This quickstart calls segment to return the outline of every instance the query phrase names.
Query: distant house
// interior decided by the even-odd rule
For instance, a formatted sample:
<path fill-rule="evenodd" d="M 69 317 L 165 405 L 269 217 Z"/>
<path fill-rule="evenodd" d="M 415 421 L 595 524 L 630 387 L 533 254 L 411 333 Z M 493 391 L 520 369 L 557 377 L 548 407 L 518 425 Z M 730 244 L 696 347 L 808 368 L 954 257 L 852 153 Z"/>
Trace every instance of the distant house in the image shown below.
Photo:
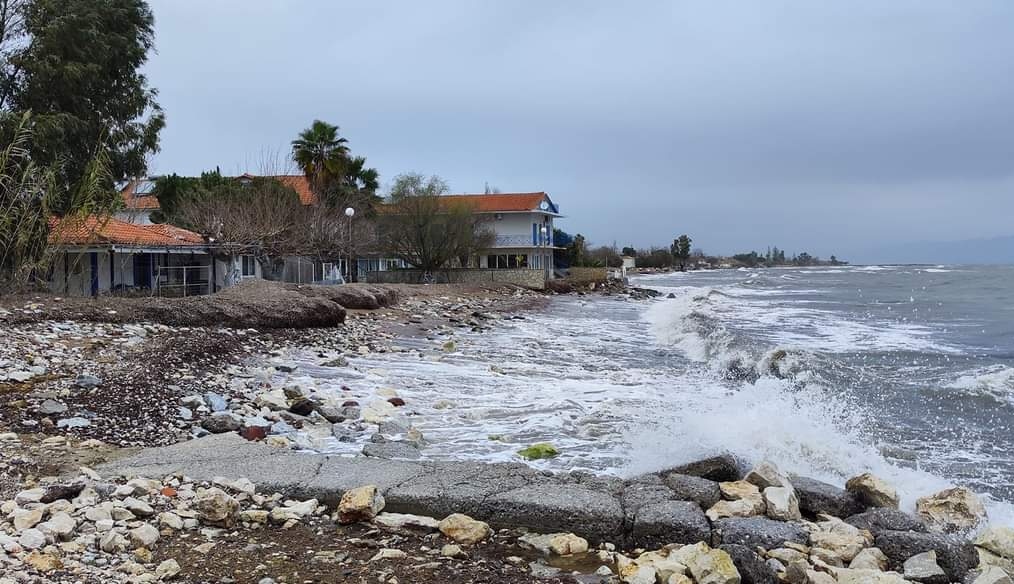
<path fill-rule="evenodd" d="M 155 181 L 150 179 L 138 179 L 129 181 L 121 187 L 120 194 L 123 201 L 123 207 L 115 213 L 114 218 L 127 223 L 142 225 L 152 225 L 151 214 L 160 209 L 159 201 L 155 195 Z"/>
<path fill-rule="evenodd" d="M 207 244 L 199 234 L 167 225 L 135 224 L 112 217 L 89 216 L 84 218 L 52 219 L 49 240 L 57 253 L 50 278 L 50 288 L 53 292 L 75 296 L 93 296 L 115 292 L 126 292 L 135 290 L 154 291 L 175 295 L 190 295 L 207 293 L 214 288 L 215 268 Z"/>
<path fill-rule="evenodd" d="M 480 253 L 479 268 L 498 269 L 528 268 L 545 270 L 551 278 L 554 269 L 553 256 L 554 244 L 553 239 L 554 219 L 561 217 L 558 207 L 545 192 L 526 193 L 480 194 L 447 195 L 448 199 L 465 203 L 477 213 L 487 216 L 495 237 L 492 247 Z"/>

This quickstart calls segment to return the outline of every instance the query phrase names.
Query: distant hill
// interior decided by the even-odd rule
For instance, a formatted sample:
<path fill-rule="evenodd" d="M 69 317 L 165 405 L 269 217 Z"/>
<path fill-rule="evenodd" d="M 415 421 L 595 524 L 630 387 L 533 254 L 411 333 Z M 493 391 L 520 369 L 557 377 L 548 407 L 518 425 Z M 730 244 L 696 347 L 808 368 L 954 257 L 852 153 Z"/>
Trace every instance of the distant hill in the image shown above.
<path fill-rule="evenodd" d="M 849 258 L 854 263 L 919 263 L 942 264 L 1014 264 L 1014 236 L 974 239 L 945 242 L 920 242 L 883 246 L 862 251 Z"/>

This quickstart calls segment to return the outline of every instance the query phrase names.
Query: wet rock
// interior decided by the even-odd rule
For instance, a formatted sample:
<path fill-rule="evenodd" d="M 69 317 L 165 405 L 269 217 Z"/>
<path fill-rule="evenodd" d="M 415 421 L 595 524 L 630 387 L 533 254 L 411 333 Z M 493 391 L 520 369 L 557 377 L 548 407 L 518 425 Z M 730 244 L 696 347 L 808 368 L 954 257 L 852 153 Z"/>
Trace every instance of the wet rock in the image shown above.
<path fill-rule="evenodd" d="M 870 507 L 885 507 L 897 509 L 899 502 L 898 495 L 893 487 L 881 479 L 869 473 L 864 473 L 848 480 L 846 484 L 846 490 L 854 495 L 864 504 Z"/>
<path fill-rule="evenodd" d="M 669 469 L 664 473 L 675 473 L 699 477 L 718 482 L 726 482 L 737 481 L 742 476 L 735 458 L 727 454 L 692 462 Z"/>
<path fill-rule="evenodd" d="M 340 523 L 349 524 L 361 521 L 371 521 L 385 507 L 385 500 L 375 485 L 368 485 L 346 491 L 342 496 L 338 508 L 337 516 Z"/>
<path fill-rule="evenodd" d="M 59 428 L 76 428 L 87 427 L 91 425 L 91 421 L 83 417 L 72 417 L 58 420 L 56 426 Z"/>
<path fill-rule="evenodd" d="M 740 584 L 741 578 L 730 555 L 724 550 L 710 548 L 704 541 L 699 543 L 682 547 L 670 554 L 670 558 L 686 566 L 697 584 Z"/>
<path fill-rule="evenodd" d="M 571 533 L 561 533 L 540 535 L 528 533 L 518 539 L 519 544 L 537 551 L 545 555 L 565 556 L 582 553 L 588 551 L 588 541 Z"/>
<path fill-rule="evenodd" d="M 228 401 L 222 396 L 213 392 L 208 392 L 204 394 L 204 400 L 208 408 L 213 412 L 220 412 L 228 410 Z"/>
<path fill-rule="evenodd" d="M 685 501 L 691 501 L 695 502 L 704 509 L 710 508 L 721 499 L 721 492 L 717 482 L 694 476 L 671 472 L 663 475 L 663 482 L 674 494 L 677 499 Z"/>
<path fill-rule="evenodd" d="M 241 417 L 230 412 L 217 412 L 203 420 L 201 425 L 206 430 L 212 433 L 217 434 L 236 431 L 242 427 L 243 421 Z"/>
<path fill-rule="evenodd" d="M 340 410 L 341 416 L 346 420 L 358 420 L 361 416 L 361 409 L 356 405 L 343 405 Z M 352 402 L 353 404 L 356 402 Z"/>
<path fill-rule="evenodd" d="M 274 390 L 262 393 L 257 396 L 254 401 L 255 405 L 260 408 L 267 408 L 274 411 L 287 410 L 289 406 L 288 399 L 283 390 Z"/>
<path fill-rule="evenodd" d="M 288 409 L 292 413 L 302 416 L 309 416 L 314 410 L 316 406 L 314 402 L 307 398 L 298 398 L 292 402 Z"/>
<path fill-rule="evenodd" d="M 774 463 L 767 461 L 763 461 L 748 472 L 743 480 L 756 486 L 762 491 L 769 487 L 792 487 L 787 476 L 779 470 Z"/>
<path fill-rule="evenodd" d="M 476 520 L 464 514 L 456 513 L 448 516 L 439 523 L 439 531 L 459 544 L 471 545 L 479 542 L 491 535 L 492 531 L 487 523 Z"/>
<path fill-rule="evenodd" d="M 642 553 L 632 562 L 634 566 L 654 568 L 656 578 L 660 581 L 666 582 L 672 579 L 685 578 L 687 567 L 675 559 L 675 552 L 679 546 L 667 546 L 655 551 L 650 551 Z M 633 572 L 627 561 L 617 561 L 618 567 L 621 574 Z"/>
<path fill-rule="evenodd" d="M 833 573 L 839 584 L 910 584 L 901 575 L 895 572 L 884 572 L 877 570 L 851 569 L 843 568 L 832 568 Z"/>
<path fill-rule="evenodd" d="M 712 540 L 714 545 L 729 544 L 737 544 L 752 547 L 761 546 L 767 549 L 782 547 L 785 542 L 792 542 L 800 544 L 807 544 L 810 535 L 801 526 L 791 523 L 776 521 L 763 517 L 748 517 L 746 518 L 724 518 L 713 522 Z"/>
<path fill-rule="evenodd" d="M 790 479 L 798 497 L 800 511 L 809 516 L 814 517 L 820 514 L 826 514 L 838 517 L 847 517 L 863 512 L 865 507 L 856 496 L 841 488 L 808 477 L 794 476 Z"/>
<path fill-rule="evenodd" d="M 233 526 L 239 510 L 239 505 L 238 501 L 220 489 L 213 487 L 198 494 L 194 500 L 194 507 L 200 520 L 208 524 L 228 528 Z"/>
<path fill-rule="evenodd" d="M 932 550 L 915 555 L 903 562 L 903 573 L 906 579 L 929 584 L 946 584 L 948 580 L 947 576 L 936 560 L 936 553 Z"/>
<path fill-rule="evenodd" d="M 421 454 L 416 444 L 411 442 L 401 441 L 376 443 L 372 442 L 364 445 L 362 452 L 365 456 L 388 459 L 400 459 L 415 460 L 421 458 Z"/>
<path fill-rule="evenodd" d="M 550 458 L 557 456 L 559 453 L 557 449 L 552 445 L 548 443 L 537 443 L 518 451 L 518 454 L 522 457 L 528 460 L 536 460 Z"/>
<path fill-rule="evenodd" d="M 1004 526 L 990 526 L 977 536 L 974 541 L 975 545 L 985 549 L 1001 557 L 1014 560 L 1014 529 Z"/>
<path fill-rule="evenodd" d="M 47 415 L 61 414 L 67 411 L 68 409 L 67 405 L 61 402 L 50 399 L 46 399 L 37 409 L 38 412 L 43 415 Z"/>
<path fill-rule="evenodd" d="M 74 384 L 77 387 L 85 389 L 91 389 L 100 385 L 102 381 L 99 377 L 88 374 L 81 374 L 76 377 Z"/>
<path fill-rule="evenodd" d="M 931 531 L 942 533 L 964 532 L 973 529 L 986 519 L 986 509 L 976 494 L 964 487 L 958 487 L 945 490 L 930 496 L 918 499 L 916 505 L 917 514 Z"/>
<path fill-rule="evenodd" d="M 326 420 L 331 423 L 338 423 L 344 421 L 345 418 L 342 414 L 340 409 L 333 406 L 323 405 L 317 407 L 316 411 Z"/>
<path fill-rule="evenodd" d="M 239 434 L 245 439 L 249 441 L 259 441 L 265 439 L 267 435 L 267 431 L 264 427 L 258 426 L 245 426 L 240 429 Z"/>
<path fill-rule="evenodd" d="M 971 581 L 971 584 L 1012 584 L 1012 579 L 1005 571 L 997 567 L 989 566 L 979 571 Z"/>
<path fill-rule="evenodd" d="M 926 527 L 920 521 L 908 514 L 895 509 L 881 508 L 870 509 L 864 512 L 847 517 L 846 522 L 858 528 L 867 530 L 876 535 L 883 531 L 909 531 L 926 532 Z"/>
<path fill-rule="evenodd" d="M 893 567 L 899 567 L 908 559 L 918 554 L 929 551 L 936 551 L 937 561 L 952 582 L 962 581 L 967 572 L 978 565 L 978 555 L 973 545 L 969 542 L 953 536 L 926 533 L 891 531 L 882 531 L 876 538 L 876 546 L 888 557 Z"/>
<path fill-rule="evenodd" d="M 889 560 L 879 548 L 874 547 L 864 549 L 857 554 L 851 561 L 847 567 L 854 569 L 887 570 L 889 566 Z"/>
<path fill-rule="evenodd" d="M 400 530 L 410 530 L 426 532 L 436 531 L 439 525 L 439 521 L 433 518 L 419 515 L 381 512 L 373 520 L 375 524 L 391 529 Z"/>
<path fill-rule="evenodd" d="M 818 531 L 810 533 L 810 544 L 814 547 L 821 548 L 832 552 L 838 556 L 843 562 L 848 563 L 866 547 L 868 543 L 865 537 L 858 529 L 853 532 L 827 531 Z"/>
<path fill-rule="evenodd" d="M 636 545 L 646 547 L 657 547 L 671 543 L 692 543 L 709 540 L 711 531 L 708 521 L 700 506 L 693 502 L 685 501 L 664 501 L 647 504 L 636 510 L 629 537 Z"/>
<path fill-rule="evenodd" d="M 777 584 L 777 573 L 759 556 L 748 546 L 733 544 L 726 544 L 718 547 L 729 554 L 741 578 L 743 584 Z"/>
<path fill-rule="evenodd" d="M 405 400 L 399 397 L 391 397 L 386 400 L 393 406 L 398 407 L 402 407 L 406 405 Z"/>
<path fill-rule="evenodd" d="M 797 521 L 801 519 L 798 499 L 794 490 L 790 487 L 785 487 L 769 486 L 763 490 L 764 501 L 766 505 L 766 512 L 767 516 L 773 519 L 784 521 Z"/>

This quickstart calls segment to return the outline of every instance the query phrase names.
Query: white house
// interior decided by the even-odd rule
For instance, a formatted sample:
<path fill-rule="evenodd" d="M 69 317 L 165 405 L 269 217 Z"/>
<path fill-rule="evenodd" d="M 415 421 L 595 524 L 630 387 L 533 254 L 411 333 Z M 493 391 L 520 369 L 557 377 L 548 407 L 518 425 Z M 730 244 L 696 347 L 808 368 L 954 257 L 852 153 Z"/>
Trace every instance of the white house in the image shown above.
<path fill-rule="evenodd" d="M 481 253 L 478 267 L 492 269 L 514 269 L 518 268 L 541 269 L 551 278 L 555 267 L 553 260 L 554 243 L 553 239 L 554 219 L 561 217 L 558 207 L 544 191 L 531 193 L 479 194 L 449 195 L 445 198 L 466 203 L 474 212 L 487 216 L 495 237 L 493 247 Z"/>
<path fill-rule="evenodd" d="M 123 202 L 123 207 L 114 214 L 114 219 L 137 225 L 152 225 L 151 214 L 160 209 L 159 201 L 155 195 L 155 181 L 150 179 L 136 179 L 128 182 L 122 186 L 120 192 Z"/>

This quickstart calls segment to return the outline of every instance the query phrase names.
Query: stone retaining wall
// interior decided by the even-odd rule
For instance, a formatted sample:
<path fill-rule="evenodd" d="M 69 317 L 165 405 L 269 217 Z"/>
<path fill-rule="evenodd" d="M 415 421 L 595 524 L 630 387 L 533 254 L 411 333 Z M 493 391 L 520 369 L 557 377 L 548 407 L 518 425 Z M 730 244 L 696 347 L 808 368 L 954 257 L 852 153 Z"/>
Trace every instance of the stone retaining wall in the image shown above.
<path fill-rule="evenodd" d="M 568 271 L 568 280 L 577 283 L 606 282 L 608 273 L 607 268 L 589 267 L 571 267 Z"/>
<path fill-rule="evenodd" d="M 476 285 L 502 283 L 512 284 L 533 289 L 545 289 L 545 271 L 538 269 L 452 269 L 429 272 L 433 279 L 432 283 L 443 283 Z M 419 284 L 424 283 L 425 271 L 408 269 L 398 270 L 369 272 L 366 277 L 368 283 L 386 283 Z"/>

